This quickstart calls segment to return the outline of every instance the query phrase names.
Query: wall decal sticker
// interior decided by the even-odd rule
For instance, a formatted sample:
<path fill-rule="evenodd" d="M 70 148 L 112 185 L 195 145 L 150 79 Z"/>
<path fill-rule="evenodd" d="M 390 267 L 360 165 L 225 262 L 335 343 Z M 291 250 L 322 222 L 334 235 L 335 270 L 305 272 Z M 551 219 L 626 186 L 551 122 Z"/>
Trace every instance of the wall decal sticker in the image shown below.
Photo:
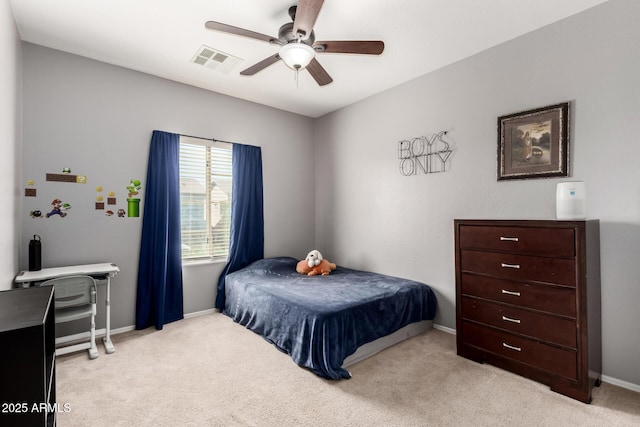
<path fill-rule="evenodd" d="M 104 201 L 103 203 L 104 198 L 103 197 L 100 193 L 104 190 L 102 186 L 97 186 L 96 188 L 96 192 L 99 193 L 97 197 L 96 196 L 95 210 L 104 210 L 105 206 Z"/>
<path fill-rule="evenodd" d="M 137 179 L 131 179 L 129 184 L 126 188 L 128 192 L 128 196 L 127 200 L 128 206 L 128 217 L 139 217 L 139 208 L 140 198 L 133 197 L 138 195 L 141 188 L 141 181 Z"/>
<path fill-rule="evenodd" d="M 108 193 L 107 204 L 109 205 L 113 205 L 117 204 L 117 200 L 115 197 L 115 192 L 111 191 Z"/>
<path fill-rule="evenodd" d="M 74 175 L 66 173 L 61 174 L 47 173 L 46 176 L 46 181 L 55 182 L 79 183 L 84 184 L 87 180 L 86 176 L 82 175 Z"/>
<path fill-rule="evenodd" d="M 25 197 L 36 197 L 37 195 L 37 190 L 34 188 L 25 188 Z M 33 179 L 29 179 L 26 183 L 28 187 L 32 187 L 35 185 L 35 181 Z"/>
<path fill-rule="evenodd" d="M 63 203 L 61 200 L 56 198 L 51 202 L 52 208 L 50 212 L 46 214 L 47 219 L 48 218 L 54 215 L 59 215 L 60 217 L 64 217 L 68 216 L 66 211 L 70 209 L 71 205 L 67 203 Z"/>

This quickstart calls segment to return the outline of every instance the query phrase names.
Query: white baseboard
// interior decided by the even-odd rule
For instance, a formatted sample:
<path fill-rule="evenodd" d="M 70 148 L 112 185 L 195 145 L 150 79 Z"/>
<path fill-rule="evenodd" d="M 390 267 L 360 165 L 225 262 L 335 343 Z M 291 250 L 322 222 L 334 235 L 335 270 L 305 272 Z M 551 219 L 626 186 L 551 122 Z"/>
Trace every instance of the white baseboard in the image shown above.
<path fill-rule="evenodd" d="M 66 344 L 87 339 L 91 336 L 89 332 L 83 332 L 79 333 L 56 338 L 56 344 Z M 135 329 L 134 326 L 129 326 L 111 330 L 111 335 L 115 335 L 117 334 L 131 331 Z M 95 334 L 96 338 L 100 338 L 106 336 L 106 331 L 105 327 L 100 329 L 96 329 Z"/>
<path fill-rule="evenodd" d="M 66 344 L 71 343 L 77 341 L 82 341 L 87 339 L 91 336 L 89 332 L 83 332 L 79 333 L 70 335 L 56 338 L 56 344 Z M 209 309 L 201 311 L 185 314 L 184 317 L 185 319 L 213 313 L 219 311 L 216 309 Z M 131 325 L 111 330 L 111 335 L 116 335 L 122 333 L 129 332 L 135 330 L 135 326 Z M 96 338 L 100 338 L 106 336 L 106 331 L 105 327 L 100 329 L 96 329 L 95 334 L 96 334 Z"/>
<path fill-rule="evenodd" d="M 604 375 L 602 375 L 601 378 L 602 382 L 605 382 L 614 385 L 640 393 L 640 385 L 635 384 Z"/>
<path fill-rule="evenodd" d="M 122 333 L 131 331 L 135 330 L 135 326 L 133 325 L 129 326 L 128 326 L 116 329 L 112 329 L 111 332 L 112 335 Z M 102 335 L 99 336 L 104 336 L 106 330 L 102 329 Z"/>
<path fill-rule="evenodd" d="M 189 313 L 185 314 L 184 317 L 185 319 L 199 316 L 204 315 L 211 314 L 217 312 L 219 312 L 219 310 L 214 308 L 215 309 L 209 309 L 201 311 Z"/>
<path fill-rule="evenodd" d="M 433 328 L 450 334 L 455 335 L 456 335 L 456 330 L 451 328 L 446 327 L 442 325 L 433 323 Z"/>
<path fill-rule="evenodd" d="M 630 391 L 640 392 L 640 385 L 610 377 L 605 375 L 601 375 L 601 381 L 627 389 L 632 390 Z M 455 335 L 457 330 L 450 328 L 434 323 L 433 328 Z"/>

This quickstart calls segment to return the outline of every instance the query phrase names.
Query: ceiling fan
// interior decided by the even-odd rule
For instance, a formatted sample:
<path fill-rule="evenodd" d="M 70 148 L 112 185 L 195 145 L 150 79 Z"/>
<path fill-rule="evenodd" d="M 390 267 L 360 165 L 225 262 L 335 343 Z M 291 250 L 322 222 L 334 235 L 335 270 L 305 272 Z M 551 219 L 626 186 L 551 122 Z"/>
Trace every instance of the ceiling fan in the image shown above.
<path fill-rule="evenodd" d="M 315 58 L 315 53 L 338 53 L 380 55 L 384 49 L 384 43 L 380 41 L 363 41 L 359 40 L 345 41 L 315 41 L 315 35 L 313 28 L 324 0 L 299 0 L 297 6 L 290 7 L 288 12 L 293 22 L 286 23 L 280 27 L 277 38 L 245 29 L 213 21 L 206 22 L 205 27 L 209 29 L 256 39 L 280 46 L 279 52 L 263 60 L 240 72 L 241 75 L 253 75 L 282 59 L 286 65 L 295 70 L 307 69 L 316 82 L 321 86 L 327 85 L 333 81 L 331 77 Z"/>

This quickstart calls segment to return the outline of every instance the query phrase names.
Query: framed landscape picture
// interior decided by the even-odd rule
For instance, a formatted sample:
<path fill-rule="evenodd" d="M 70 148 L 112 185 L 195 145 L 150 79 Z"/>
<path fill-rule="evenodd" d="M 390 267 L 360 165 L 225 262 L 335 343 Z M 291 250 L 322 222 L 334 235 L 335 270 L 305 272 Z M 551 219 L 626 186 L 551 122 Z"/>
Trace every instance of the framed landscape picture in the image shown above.
<path fill-rule="evenodd" d="M 568 176 L 569 118 L 570 103 L 566 102 L 559 104 L 502 116 L 498 118 L 498 180 L 556 177 Z"/>

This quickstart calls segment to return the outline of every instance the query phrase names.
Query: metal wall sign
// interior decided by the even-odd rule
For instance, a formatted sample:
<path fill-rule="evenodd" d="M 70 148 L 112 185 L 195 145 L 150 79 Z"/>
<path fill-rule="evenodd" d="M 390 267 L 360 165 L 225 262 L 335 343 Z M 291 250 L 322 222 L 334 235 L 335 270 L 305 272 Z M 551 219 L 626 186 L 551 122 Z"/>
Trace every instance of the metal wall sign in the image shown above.
<path fill-rule="evenodd" d="M 448 131 L 440 131 L 429 138 L 422 136 L 413 138 L 409 140 L 404 140 L 398 141 L 398 159 L 400 160 L 399 167 L 400 173 L 404 176 L 445 172 L 447 171 L 447 163 L 453 151 L 448 143 L 442 138 Z"/>

